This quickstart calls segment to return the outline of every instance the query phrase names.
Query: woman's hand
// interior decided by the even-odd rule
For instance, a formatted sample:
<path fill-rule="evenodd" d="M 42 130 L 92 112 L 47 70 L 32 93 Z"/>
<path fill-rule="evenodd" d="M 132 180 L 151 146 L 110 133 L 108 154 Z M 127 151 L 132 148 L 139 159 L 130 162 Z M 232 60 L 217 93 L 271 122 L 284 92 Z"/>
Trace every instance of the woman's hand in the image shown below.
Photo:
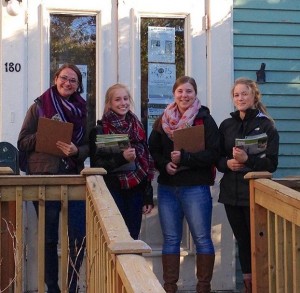
<path fill-rule="evenodd" d="M 143 214 L 147 214 L 151 213 L 152 209 L 153 209 L 153 205 L 144 205 L 143 208 Z"/>
<path fill-rule="evenodd" d="M 172 151 L 171 154 L 171 159 L 174 164 L 179 164 L 181 160 L 181 152 L 179 151 Z"/>
<path fill-rule="evenodd" d="M 74 145 L 71 141 L 71 144 L 68 144 L 61 141 L 57 141 L 56 144 L 57 147 L 67 156 L 73 156 L 78 154 L 78 149 L 75 144 Z"/>
<path fill-rule="evenodd" d="M 230 170 L 234 171 L 238 171 L 244 168 L 245 166 L 245 164 L 243 163 L 241 163 L 235 159 L 229 159 L 231 160 L 227 160 L 227 165 Z"/>
<path fill-rule="evenodd" d="M 242 149 L 237 147 L 233 147 L 233 158 L 239 162 L 241 163 L 245 163 L 248 159 L 248 156 L 246 152 Z"/>
<path fill-rule="evenodd" d="M 169 175 L 175 175 L 177 172 L 177 168 L 178 168 L 176 164 L 172 162 L 169 162 L 166 166 L 166 170 Z"/>
<path fill-rule="evenodd" d="M 123 153 L 124 158 L 129 162 L 133 162 L 136 158 L 136 153 L 134 148 L 128 148 L 124 150 Z"/>

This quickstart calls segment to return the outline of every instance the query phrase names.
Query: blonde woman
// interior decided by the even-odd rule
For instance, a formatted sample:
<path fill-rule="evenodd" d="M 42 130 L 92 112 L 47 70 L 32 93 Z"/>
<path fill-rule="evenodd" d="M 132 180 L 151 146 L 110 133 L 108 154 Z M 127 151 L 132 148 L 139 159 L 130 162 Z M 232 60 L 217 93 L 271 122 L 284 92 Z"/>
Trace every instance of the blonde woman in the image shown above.
<path fill-rule="evenodd" d="M 104 176 L 104 180 L 114 199 L 121 213 L 133 239 L 138 239 L 141 227 L 142 213 L 146 214 L 150 213 L 153 207 L 153 195 L 151 183 L 154 173 L 154 164 L 148 148 L 146 134 L 142 124 L 131 110 L 133 103 L 132 98 L 128 89 L 124 84 L 116 84 L 107 89 L 105 100 L 105 109 L 101 120 L 97 122 L 98 125 L 92 130 L 89 137 L 90 147 L 91 167 L 101 167 L 107 170 L 108 174 Z M 95 143 L 97 134 L 128 134 L 130 143 L 130 147 L 122 151 L 115 153 L 110 153 L 98 150 Z M 119 167 L 127 165 L 132 161 L 136 167 L 128 169 Z"/>
<path fill-rule="evenodd" d="M 254 81 L 246 78 L 239 78 L 234 83 L 231 94 L 236 111 L 231 113 L 231 117 L 224 120 L 221 124 L 219 128 L 221 136 L 221 157 L 217 166 L 219 171 L 224 173 L 220 185 L 220 189 L 219 202 L 224 203 L 227 216 L 237 242 L 239 253 L 239 258 L 243 275 L 245 288 L 245 292 L 248 293 L 252 292 L 251 269 L 251 249 L 249 195 L 249 187 L 248 180 L 244 180 L 244 175 L 250 171 L 266 171 L 273 172 L 276 170 L 278 162 L 279 137 L 272 118 L 267 113 L 266 108 L 261 101 L 261 95 L 257 85 Z M 266 133 L 268 138 L 266 151 L 258 155 L 254 154 L 249 154 L 242 149 L 235 146 L 235 139 Z"/>

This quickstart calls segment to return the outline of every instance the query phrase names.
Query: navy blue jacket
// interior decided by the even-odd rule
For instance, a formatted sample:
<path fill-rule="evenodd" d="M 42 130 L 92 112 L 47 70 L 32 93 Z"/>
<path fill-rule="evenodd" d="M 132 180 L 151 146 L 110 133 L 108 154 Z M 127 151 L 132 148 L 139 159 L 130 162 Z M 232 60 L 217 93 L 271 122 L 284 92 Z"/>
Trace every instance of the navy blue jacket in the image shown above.
<path fill-rule="evenodd" d="M 154 160 L 155 166 L 159 172 L 158 183 L 173 186 L 184 186 L 207 185 L 213 185 L 215 177 L 214 166 L 219 157 L 219 135 L 218 128 L 207 107 L 201 106 L 195 120 L 199 119 L 203 119 L 205 138 L 205 150 L 195 153 L 191 153 L 181 150 L 181 159 L 180 166 L 190 167 L 173 175 L 169 175 L 166 171 L 166 166 L 171 160 L 171 153 L 174 149 L 173 142 L 162 129 L 161 120 L 161 116 L 156 120 L 149 138 L 149 149 Z"/>
<path fill-rule="evenodd" d="M 231 118 L 224 119 L 219 128 L 221 139 L 221 156 L 218 162 L 217 167 L 220 172 L 224 173 L 220 183 L 220 189 L 219 202 L 230 205 L 245 206 L 249 206 L 249 182 L 243 178 L 247 172 L 256 171 L 265 171 L 272 172 L 276 171 L 278 163 L 279 140 L 279 136 L 273 122 L 266 116 L 256 109 L 248 109 L 243 120 L 241 119 L 238 111 L 231 113 Z M 230 170 L 227 165 L 227 160 L 232 159 L 232 149 L 235 145 L 235 138 L 245 138 L 245 136 L 257 135 L 262 133 L 266 133 L 268 137 L 266 153 L 266 156 L 262 158 L 256 155 L 248 155 L 248 159 L 245 164 L 248 170 L 236 172 Z"/>

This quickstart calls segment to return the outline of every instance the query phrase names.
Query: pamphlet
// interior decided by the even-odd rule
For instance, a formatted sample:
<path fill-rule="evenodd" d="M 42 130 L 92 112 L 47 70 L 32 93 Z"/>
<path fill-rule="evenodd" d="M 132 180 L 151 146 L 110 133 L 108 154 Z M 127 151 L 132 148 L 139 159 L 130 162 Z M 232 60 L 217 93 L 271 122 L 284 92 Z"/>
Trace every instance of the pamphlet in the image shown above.
<path fill-rule="evenodd" d="M 198 125 L 174 131 L 173 134 L 174 150 L 180 150 L 182 149 L 188 152 L 194 153 L 205 149 L 204 124 L 200 124 L 202 125 Z"/>
<path fill-rule="evenodd" d="M 36 136 L 36 143 L 35 152 L 41 152 L 46 153 L 58 156 L 66 156 L 56 145 L 56 141 L 61 141 L 70 144 L 71 142 L 73 130 L 73 123 L 65 122 L 47 118 L 41 116 L 38 121 L 38 126 Z"/>
<path fill-rule="evenodd" d="M 235 146 L 245 150 L 246 153 L 250 155 L 259 155 L 257 154 L 265 155 L 265 153 L 267 146 L 267 142 L 268 138 L 266 133 L 262 133 L 262 134 L 251 136 L 246 136 L 244 139 L 240 138 L 236 138 L 235 141 Z"/>
<path fill-rule="evenodd" d="M 122 151 L 127 148 L 130 147 L 130 143 L 129 139 L 128 134 L 98 134 L 96 137 L 96 143 L 97 149 L 98 149 L 104 152 L 115 153 Z"/>
<path fill-rule="evenodd" d="M 121 152 L 129 147 L 130 147 L 130 143 L 129 139 L 128 134 L 100 134 L 96 136 L 96 142 L 97 150 L 101 152 L 110 153 L 117 153 Z M 135 162 L 129 162 L 125 164 L 109 172 L 131 171 L 135 170 L 136 166 Z"/>

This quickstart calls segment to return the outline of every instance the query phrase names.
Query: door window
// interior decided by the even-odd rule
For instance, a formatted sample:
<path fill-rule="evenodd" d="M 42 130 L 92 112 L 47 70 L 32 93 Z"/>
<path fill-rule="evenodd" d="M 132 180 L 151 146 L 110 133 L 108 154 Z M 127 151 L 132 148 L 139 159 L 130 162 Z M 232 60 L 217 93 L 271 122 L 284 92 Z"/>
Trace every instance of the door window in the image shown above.
<path fill-rule="evenodd" d="M 87 127 L 88 131 L 94 126 L 96 118 L 95 108 L 96 110 L 96 16 L 91 16 L 63 14 L 50 14 L 50 80 L 52 83 L 55 72 L 64 63 L 73 63 L 77 65 L 81 71 L 83 76 L 83 81 L 84 93 L 82 93 L 82 97 L 86 99 L 88 115 Z"/>
<path fill-rule="evenodd" d="M 163 111 L 167 104 L 173 101 L 172 90 L 173 85 L 177 77 L 185 74 L 185 61 L 184 18 L 145 18 L 141 18 L 141 118 L 148 135 L 150 134 L 153 122 Z"/>

